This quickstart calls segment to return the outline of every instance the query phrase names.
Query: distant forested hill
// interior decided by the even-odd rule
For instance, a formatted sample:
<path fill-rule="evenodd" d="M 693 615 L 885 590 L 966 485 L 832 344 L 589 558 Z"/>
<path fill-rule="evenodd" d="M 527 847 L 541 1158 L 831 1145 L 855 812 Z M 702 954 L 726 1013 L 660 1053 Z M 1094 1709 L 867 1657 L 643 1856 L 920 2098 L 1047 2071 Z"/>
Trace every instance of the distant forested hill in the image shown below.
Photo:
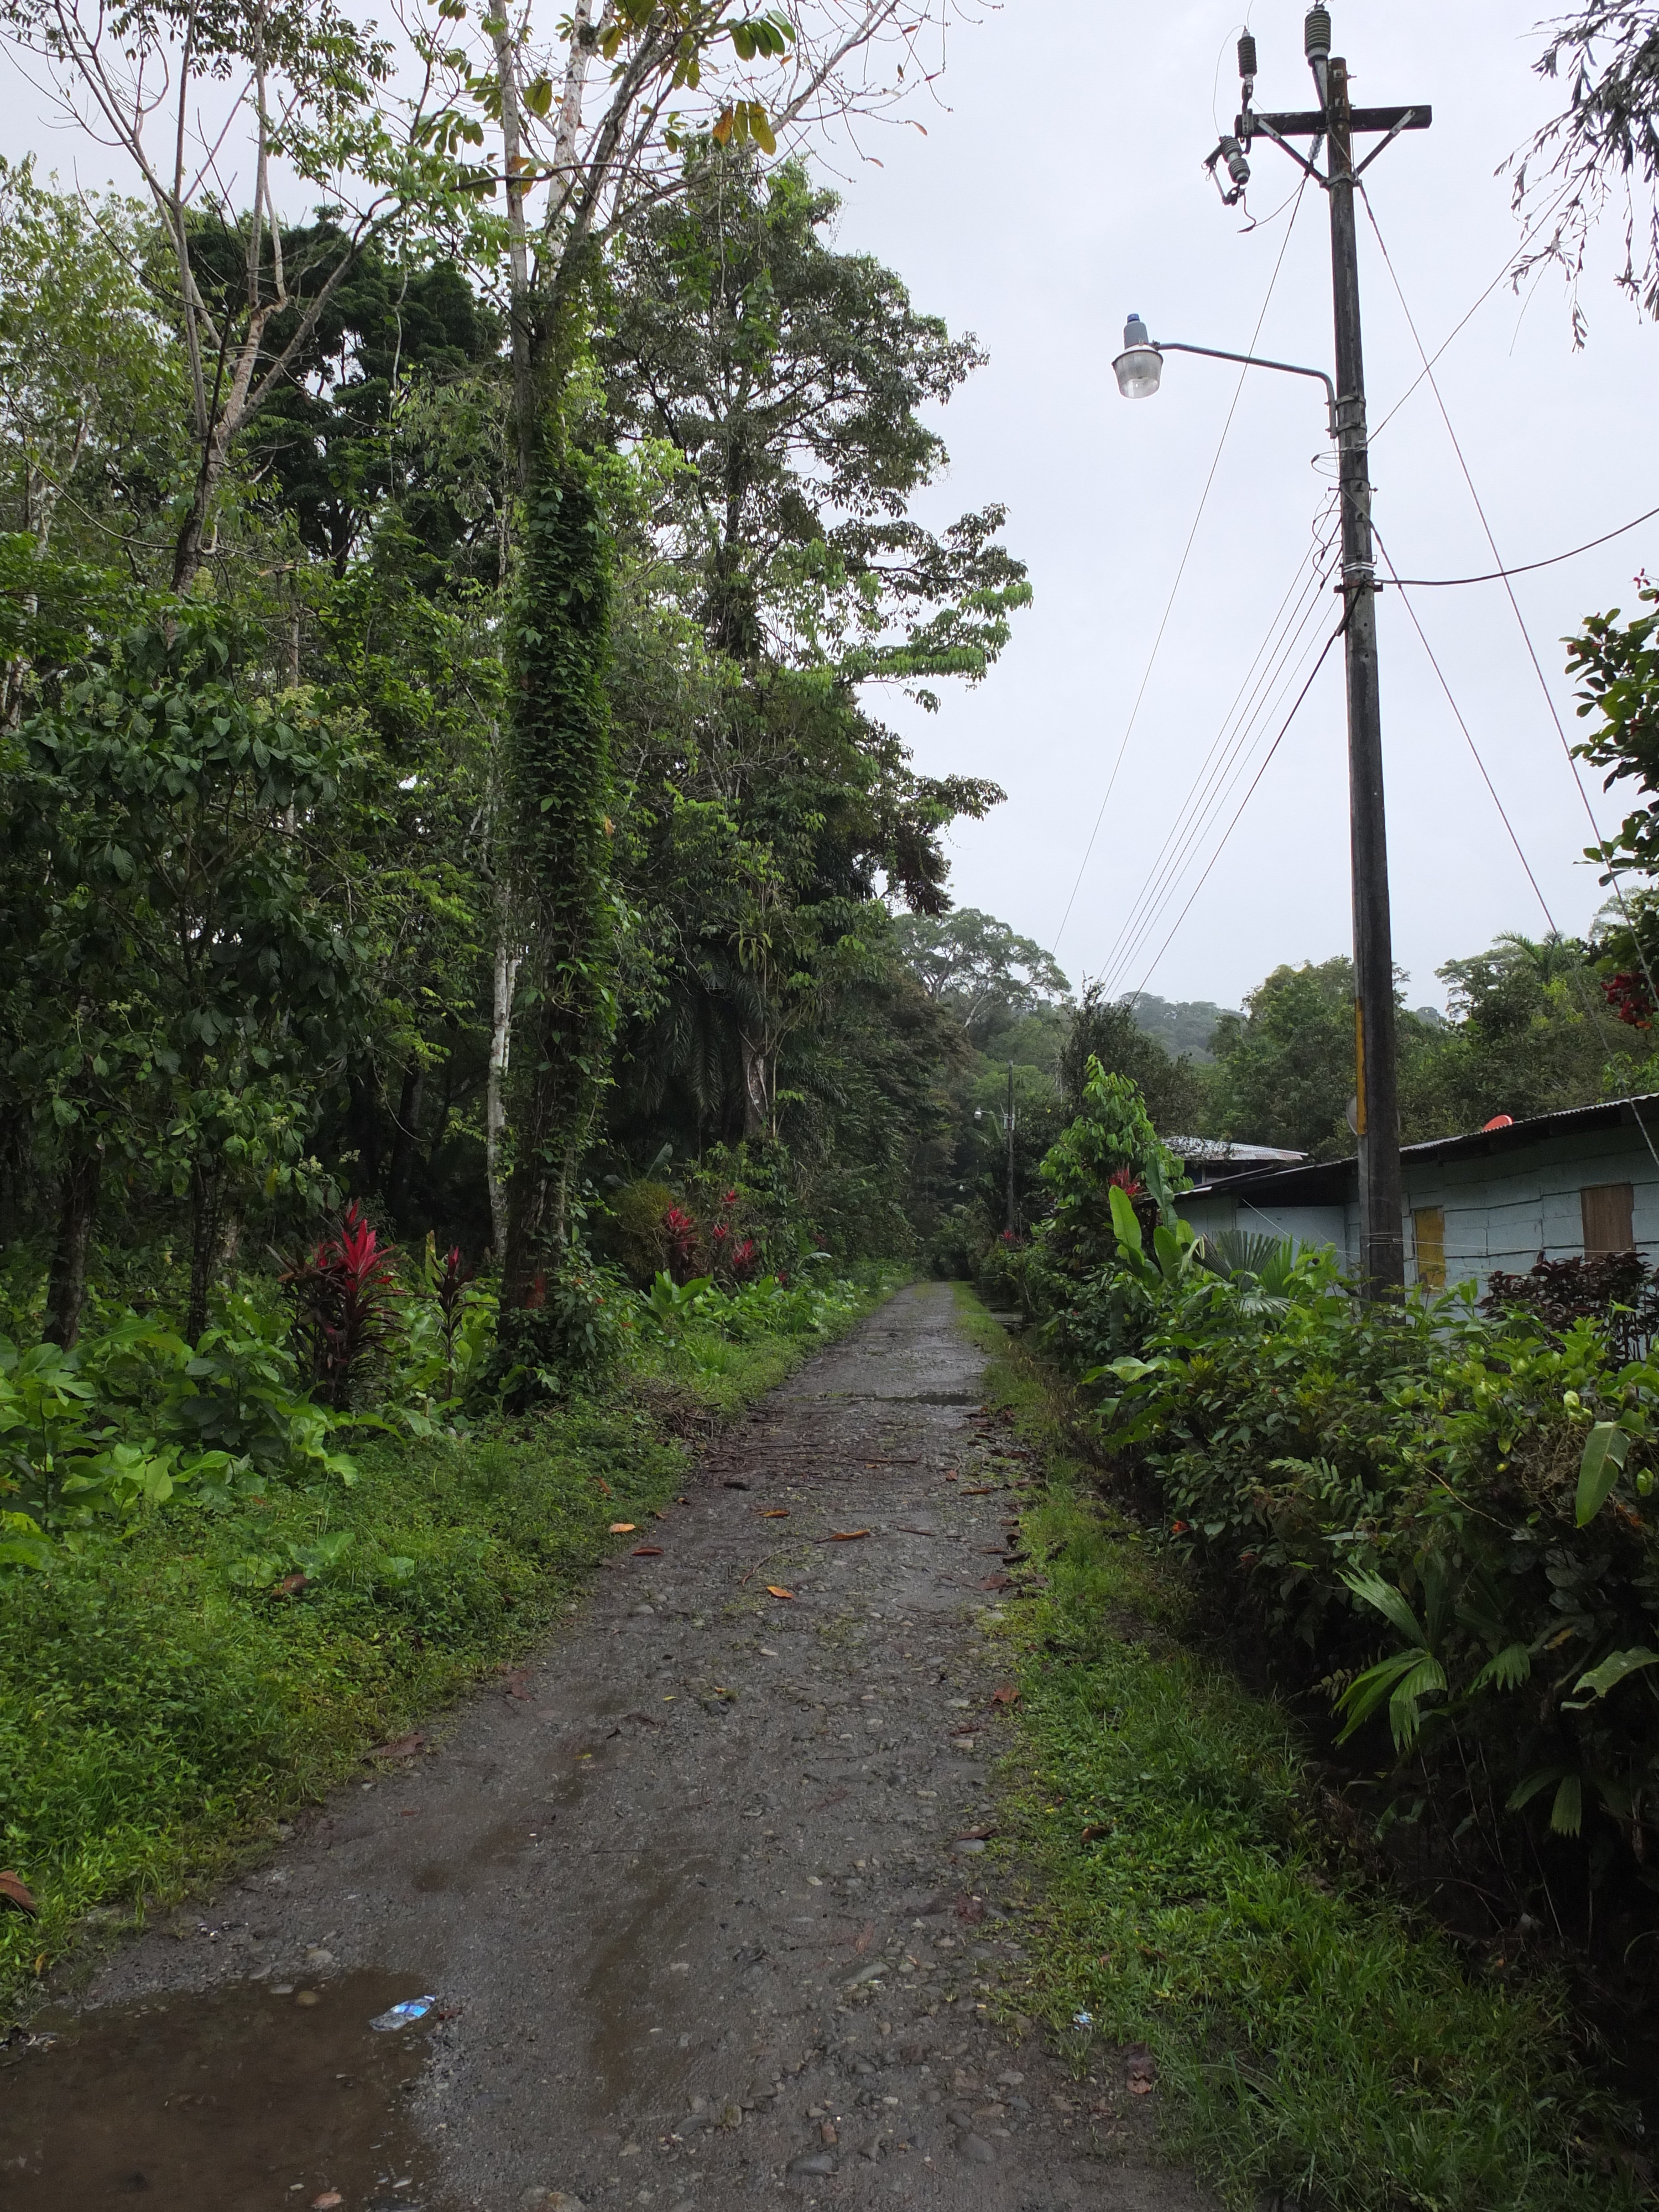
<path fill-rule="evenodd" d="M 1172 1054 L 1186 1054 L 1198 1061 L 1209 1062 L 1213 1056 L 1211 1048 L 1216 1024 L 1230 1010 L 1208 1001 L 1170 1002 L 1154 994 L 1142 994 L 1133 1002 L 1134 1024 L 1144 1033 L 1157 1037 Z"/>

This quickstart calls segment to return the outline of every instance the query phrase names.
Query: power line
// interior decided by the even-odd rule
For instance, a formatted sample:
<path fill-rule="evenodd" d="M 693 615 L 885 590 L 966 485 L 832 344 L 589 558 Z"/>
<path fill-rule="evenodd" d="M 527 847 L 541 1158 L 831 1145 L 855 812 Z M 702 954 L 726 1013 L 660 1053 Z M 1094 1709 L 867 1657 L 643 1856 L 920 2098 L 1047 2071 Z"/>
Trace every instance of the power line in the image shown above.
<path fill-rule="evenodd" d="M 1499 563 L 1499 574 L 1576 790 L 1592 830 L 1595 852 L 1603 853 L 1604 841 L 1574 754 L 1516 597 L 1468 464 L 1363 182 L 1358 187 L 1405 319 L 1424 365 L 1424 370 L 1493 557 Z M 1607 878 L 1632 941 L 1652 1002 L 1659 1005 L 1659 990 L 1639 934 L 1635 930 L 1616 868 L 1609 861 Z M 1659 1150 L 1638 1113 L 1635 1115 L 1656 1164 L 1659 1167 Z"/>
<path fill-rule="evenodd" d="M 1075 880 L 1050 950 L 1057 949 L 1080 889 L 1134 727 L 1137 722 L 1237 411 L 1249 373 L 1248 368 L 1241 373 L 1204 485 L 1194 517 L 1139 688 Z M 1298 191 L 1248 349 L 1253 351 L 1263 325 L 1295 228 L 1303 193 Z"/>
<path fill-rule="evenodd" d="M 1505 829 L 1554 939 L 1560 939 L 1563 935 L 1449 685 L 1409 600 L 1402 590 L 1401 599 Z M 1576 967 L 1571 975 L 1582 1005 L 1604 1051 L 1613 1049 L 1604 1019 L 1605 1009 L 1597 1006 L 1581 972 Z M 1638 1112 L 1635 1118 L 1656 1164 L 1659 1167 L 1659 1148 Z M 1378 532 L 1376 538 L 1392 576 L 1392 561 Z M 1394 575 L 1396 586 L 1403 580 Z"/>
<path fill-rule="evenodd" d="M 1492 295 L 1514 270 L 1534 236 L 1553 219 L 1571 187 L 1564 187 L 1562 192 L 1525 232 L 1514 257 L 1507 257 L 1504 264 L 1448 335 L 1431 357 L 1425 357 L 1424 368 L 1406 389 L 1370 435 L 1373 446 L 1428 375 L 1434 362 L 1437 362 Z M 1419 356 L 1424 351 L 1419 341 Z"/>
<path fill-rule="evenodd" d="M 1188 811 L 1211 775 L 1217 754 L 1226 743 L 1230 728 L 1263 683 L 1272 683 L 1273 665 L 1281 652 L 1293 602 L 1308 592 L 1310 586 L 1299 557 L 1296 572 L 1244 675 L 1216 735 L 1195 773 L 1162 844 L 1107 953 L 1105 965 L 1109 969 L 1127 935 L 1132 931 L 1143 902 L 1155 892 L 1163 863 L 1181 831 Z M 1252 703 L 1245 723 L 1258 710 Z"/>
<path fill-rule="evenodd" d="M 1233 816 L 1222 839 L 1133 995 L 1137 998 L 1146 991 L 1147 983 L 1198 897 L 1283 740 L 1309 694 L 1333 646 L 1346 630 L 1346 621 L 1331 632 L 1302 689 Z"/>
<path fill-rule="evenodd" d="M 1273 647 L 1273 665 L 1265 672 L 1247 717 L 1236 730 L 1200 805 L 1188 816 L 1185 807 L 1165 841 L 1165 847 L 1109 958 L 1103 979 L 1109 986 L 1128 967 L 1178 891 L 1181 880 L 1195 861 L 1200 842 L 1249 769 L 1249 753 L 1261 727 L 1296 680 L 1295 667 L 1307 630 L 1319 617 L 1329 572 L 1328 561 L 1317 573 L 1291 623 L 1285 625 Z M 1209 766 L 1207 762 L 1186 803 L 1189 807 Z M 1212 758 L 1222 744 L 1219 738 L 1208 757 Z"/>
<path fill-rule="evenodd" d="M 1511 823 L 1489 771 L 1405 589 L 1416 580 L 1398 577 L 1381 532 L 1373 527 L 1390 580 L 1401 592 L 1401 601 L 1435 674 L 1552 932 L 1560 934 L 1547 900 Z"/>
<path fill-rule="evenodd" d="M 1511 568 L 1500 568 L 1480 575 L 1451 578 L 1395 578 L 1396 584 L 1418 588 L 1444 588 L 1504 580 L 1560 564 L 1626 534 L 1659 515 L 1659 507 L 1655 507 L 1630 522 L 1565 553 Z"/>

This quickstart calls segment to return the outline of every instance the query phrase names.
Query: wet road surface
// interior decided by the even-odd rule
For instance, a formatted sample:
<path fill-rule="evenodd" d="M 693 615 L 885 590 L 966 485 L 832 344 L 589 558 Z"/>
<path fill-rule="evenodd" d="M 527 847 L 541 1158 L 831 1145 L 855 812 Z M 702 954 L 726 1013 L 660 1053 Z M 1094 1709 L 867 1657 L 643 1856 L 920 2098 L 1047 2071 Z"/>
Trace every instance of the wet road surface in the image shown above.
<path fill-rule="evenodd" d="M 338 1793 L 265 1866 L 114 1954 L 78 2016 L 33 2024 L 58 2039 L 0 2052 L 0 2203 L 9 2212 L 89 2212 L 146 2199 L 205 2212 L 532 2212 L 532 2208 L 905 2204 L 939 2212 L 1202 2212 L 1206 2199 L 1151 2156 L 1157 2096 L 1132 2096 L 1122 2057 L 1097 2053 L 1081 2081 L 1032 2033 L 994 2026 L 999 1975 L 1019 1971 L 1022 1930 L 986 1850 L 1003 1717 L 981 1617 L 1000 1602 L 1025 1464 L 979 1398 L 982 1358 L 957 1329 L 948 1289 L 910 1288 L 728 1431 L 647 1540 L 661 1554 L 615 1559 L 565 1634 L 447 1717 L 413 1755 Z M 371 2030 L 393 2002 L 430 1994 L 436 2005 L 413 2027 Z"/>

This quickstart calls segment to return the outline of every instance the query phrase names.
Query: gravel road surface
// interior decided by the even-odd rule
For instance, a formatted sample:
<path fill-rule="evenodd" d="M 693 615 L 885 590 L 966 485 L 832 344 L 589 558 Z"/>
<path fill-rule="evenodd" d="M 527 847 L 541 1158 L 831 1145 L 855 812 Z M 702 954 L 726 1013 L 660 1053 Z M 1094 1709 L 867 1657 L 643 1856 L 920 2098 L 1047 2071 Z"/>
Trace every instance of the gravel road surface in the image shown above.
<path fill-rule="evenodd" d="M 1010 1725 L 984 1616 L 1003 1601 L 1027 1462 L 981 1396 L 983 1358 L 959 1331 L 947 1288 L 908 1289 L 726 1432 L 689 1480 L 685 1499 L 611 1564 L 565 1632 L 304 1821 L 268 1864 L 118 1950 L 53 2040 L 13 2051 L 0 2089 L 0 2200 L 13 2212 L 75 2212 L 145 2198 L 198 2211 L 572 2212 L 576 2206 L 907 2205 L 933 2212 L 1202 2212 L 1207 2199 L 1152 2155 L 1158 2095 L 1132 2055 L 1096 2051 L 1080 2080 L 1037 2032 L 1009 2027 L 995 1993 L 1026 1940 L 984 1834 L 996 1825 L 995 1765 Z M 436 2000 L 414 2027 L 370 2028 L 395 2002 Z"/>

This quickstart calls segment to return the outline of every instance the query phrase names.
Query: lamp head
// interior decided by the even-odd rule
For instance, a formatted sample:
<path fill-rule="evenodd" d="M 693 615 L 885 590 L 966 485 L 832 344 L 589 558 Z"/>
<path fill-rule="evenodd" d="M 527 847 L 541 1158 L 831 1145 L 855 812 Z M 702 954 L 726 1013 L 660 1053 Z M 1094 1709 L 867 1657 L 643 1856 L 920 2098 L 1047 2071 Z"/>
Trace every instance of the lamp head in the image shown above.
<path fill-rule="evenodd" d="M 1152 396 L 1159 390 L 1164 357 L 1151 340 L 1146 324 L 1138 314 L 1132 314 L 1125 325 L 1124 350 L 1112 363 L 1122 397 L 1136 399 Z"/>

